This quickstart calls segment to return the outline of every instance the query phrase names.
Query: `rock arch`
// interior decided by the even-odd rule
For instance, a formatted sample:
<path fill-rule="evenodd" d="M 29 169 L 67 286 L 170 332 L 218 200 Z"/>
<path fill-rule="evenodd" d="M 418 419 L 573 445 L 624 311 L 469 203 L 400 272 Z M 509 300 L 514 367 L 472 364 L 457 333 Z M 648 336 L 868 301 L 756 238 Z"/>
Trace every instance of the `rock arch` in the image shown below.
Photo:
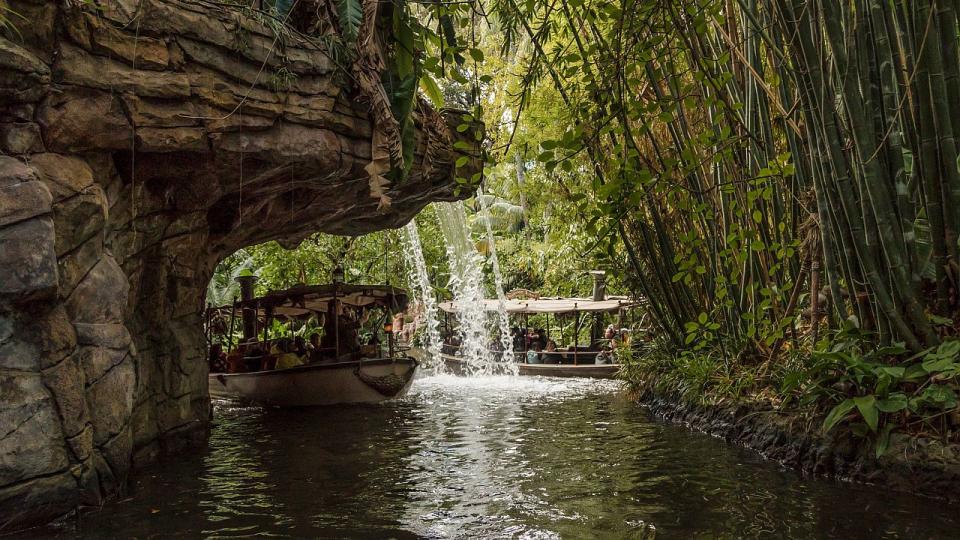
<path fill-rule="evenodd" d="M 463 119 L 455 112 L 436 113 L 422 102 L 416 107 L 417 159 L 407 181 L 389 190 L 393 205 L 383 212 L 370 194 L 364 166 L 370 161 L 371 122 L 323 50 L 298 34 L 285 36 L 282 55 L 274 54 L 277 37 L 268 26 L 222 6 L 197 0 L 110 0 L 94 9 L 51 0 L 16 0 L 10 6 L 26 18 L 20 40 L 0 37 L 0 212 L 0 524 L 26 525 L 55 518 L 82 504 L 94 504 L 121 488 L 132 465 L 204 432 L 209 415 L 201 322 L 204 290 L 217 262 L 240 247 L 272 239 L 293 243 L 316 231 L 357 234 L 402 224 L 430 201 L 454 199 L 455 140 L 474 134 L 457 132 Z M 284 74 L 280 91 L 269 77 Z"/>

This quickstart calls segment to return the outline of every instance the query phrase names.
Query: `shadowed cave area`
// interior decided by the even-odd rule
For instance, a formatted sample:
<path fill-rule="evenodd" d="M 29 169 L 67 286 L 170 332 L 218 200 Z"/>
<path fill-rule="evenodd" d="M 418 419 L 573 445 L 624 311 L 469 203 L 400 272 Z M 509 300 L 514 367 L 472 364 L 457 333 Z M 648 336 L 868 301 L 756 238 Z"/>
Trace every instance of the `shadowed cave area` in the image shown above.
<path fill-rule="evenodd" d="M 456 132 L 463 119 L 456 111 L 435 112 L 422 100 L 415 105 L 416 155 L 409 176 L 386 191 L 393 203 L 383 209 L 371 194 L 366 166 L 371 160 L 372 119 L 347 86 L 337 85 L 333 65 L 323 51 L 293 36 L 285 43 L 285 66 L 298 76 L 282 93 L 264 88 L 256 72 L 279 61 L 264 54 L 273 39 L 271 30 L 224 7 L 167 0 L 105 2 L 98 13 L 52 1 L 13 1 L 10 6 L 32 22 L 22 28 L 22 42 L 0 38 L 0 233 L 0 483 L 0 529 L 35 524 L 61 516 L 80 505 L 95 505 L 121 490 L 131 467 L 203 436 L 210 414 L 201 318 L 205 288 L 218 261 L 241 247 L 274 239 L 290 247 L 313 232 L 355 235 L 402 225 L 430 201 L 455 199 L 456 140 L 475 141 L 474 131 Z M 254 45 L 240 50 L 230 47 L 238 30 Z M 480 160 L 472 158 L 464 170 L 477 171 Z"/>

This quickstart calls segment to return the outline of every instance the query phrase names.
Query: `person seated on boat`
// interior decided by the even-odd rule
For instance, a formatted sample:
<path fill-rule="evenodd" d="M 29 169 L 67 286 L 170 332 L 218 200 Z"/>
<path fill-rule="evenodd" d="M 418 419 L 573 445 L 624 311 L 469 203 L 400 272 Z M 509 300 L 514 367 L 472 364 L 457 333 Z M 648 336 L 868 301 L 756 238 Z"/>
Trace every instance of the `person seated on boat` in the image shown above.
<path fill-rule="evenodd" d="M 283 339 L 278 343 L 279 353 L 276 358 L 275 369 L 285 369 L 295 367 L 303 364 L 304 362 L 302 358 L 296 353 L 289 339 Z"/>
<path fill-rule="evenodd" d="M 535 331 L 531 326 L 526 329 L 525 340 L 525 349 L 529 351 L 533 348 L 534 343 L 538 342 L 539 338 Z"/>
<path fill-rule="evenodd" d="M 455 355 L 459 354 L 459 350 L 460 342 L 458 337 L 454 335 L 450 335 L 445 338 L 443 343 L 442 352 L 446 354 Z"/>
<path fill-rule="evenodd" d="M 308 355 L 308 348 L 306 342 L 302 336 L 295 336 L 293 346 L 293 352 L 302 358 L 307 359 Z"/>
<path fill-rule="evenodd" d="M 271 342 L 265 342 L 260 345 L 259 349 L 262 353 L 259 369 L 261 371 L 267 371 L 275 369 L 277 359 L 282 352 L 280 346 L 282 339 L 278 339 Z"/>
<path fill-rule="evenodd" d="M 625 341 L 625 332 L 623 331 L 615 330 L 613 336 L 611 337 L 609 342 L 611 350 L 615 350 L 620 347 L 624 345 Z"/>
<path fill-rule="evenodd" d="M 239 348 L 232 351 L 226 358 L 226 373 L 241 373 L 246 372 L 246 362 L 242 351 Z"/>
<path fill-rule="evenodd" d="M 631 343 L 631 335 L 630 330 L 626 328 L 622 328 L 620 331 L 620 345 L 624 347 L 629 347 Z"/>
<path fill-rule="evenodd" d="M 537 328 L 535 331 L 541 350 L 544 350 L 546 347 L 548 339 L 546 334 L 546 330 L 542 328 Z"/>
<path fill-rule="evenodd" d="M 526 355 L 526 359 L 528 364 L 539 364 L 543 363 L 540 352 L 541 350 L 539 343 L 539 341 L 533 342 L 533 348 L 527 351 Z"/>
<path fill-rule="evenodd" d="M 208 360 L 210 373 L 222 373 L 227 371 L 227 356 L 223 351 L 222 344 L 216 343 L 211 345 Z"/>
<path fill-rule="evenodd" d="M 604 335 L 604 339 L 609 340 L 613 339 L 616 335 L 616 331 L 613 325 L 611 323 L 605 330 Z"/>
<path fill-rule="evenodd" d="M 546 354 L 543 354 L 543 363 L 548 364 L 555 364 L 559 363 L 560 359 L 557 349 L 556 344 L 552 339 L 548 339 L 546 343 L 544 350 Z"/>
<path fill-rule="evenodd" d="M 515 352 L 524 351 L 525 349 L 525 335 L 523 329 L 519 327 L 513 327 L 512 330 L 513 349 Z"/>
<path fill-rule="evenodd" d="M 309 358 L 308 362 L 318 362 L 322 360 L 321 338 L 319 333 L 314 332 L 310 335 L 309 340 L 306 346 L 307 348 L 307 354 Z"/>
<path fill-rule="evenodd" d="M 329 351 L 338 351 L 341 356 L 348 354 L 359 352 L 360 347 L 358 338 L 357 325 L 342 308 L 339 316 L 335 316 L 334 303 L 331 301 L 324 324 L 324 334 L 321 340 L 321 349 L 325 349 Z M 339 350 L 337 343 L 339 339 Z"/>
<path fill-rule="evenodd" d="M 252 372 L 261 371 L 263 366 L 263 359 L 266 353 L 261 345 L 256 338 L 250 338 L 241 345 L 239 350 L 242 352 L 243 358 L 242 369 L 238 372 Z"/>
<path fill-rule="evenodd" d="M 604 336 L 608 341 L 601 348 L 600 352 L 597 354 L 595 362 L 597 364 L 611 364 L 615 363 L 615 349 L 617 345 L 617 335 L 611 325 L 605 332 Z"/>

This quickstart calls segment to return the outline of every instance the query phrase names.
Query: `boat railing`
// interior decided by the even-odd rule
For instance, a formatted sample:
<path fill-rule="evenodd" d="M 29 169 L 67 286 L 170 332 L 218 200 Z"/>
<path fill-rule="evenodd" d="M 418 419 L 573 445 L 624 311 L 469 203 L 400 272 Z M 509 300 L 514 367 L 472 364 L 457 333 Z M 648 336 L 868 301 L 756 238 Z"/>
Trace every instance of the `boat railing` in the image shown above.
<path fill-rule="evenodd" d="M 549 359 L 554 361 L 542 361 L 538 363 L 575 365 L 584 364 L 595 364 L 598 356 L 603 351 L 585 346 L 574 347 L 570 346 L 567 350 L 545 351 L 534 351 L 540 360 Z M 461 346 L 456 344 L 444 343 L 441 349 L 441 353 L 451 356 L 459 356 Z M 530 363 L 526 355 L 530 350 L 514 349 L 517 363 Z M 503 351 L 494 349 L 487 349 L 488 353 L 496 360 L 502 360 Z M 615 363 L 615 359 L 611 357 L 611 363 Z"/>

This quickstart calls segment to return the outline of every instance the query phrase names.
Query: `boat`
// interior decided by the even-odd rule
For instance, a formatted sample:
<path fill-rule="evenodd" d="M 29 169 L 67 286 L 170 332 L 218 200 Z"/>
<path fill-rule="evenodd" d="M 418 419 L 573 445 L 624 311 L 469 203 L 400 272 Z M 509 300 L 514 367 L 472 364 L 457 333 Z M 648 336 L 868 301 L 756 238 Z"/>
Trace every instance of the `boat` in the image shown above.
<path fill-rule="evenodd" d="M 615 379 L 621 366 L 617 364 L 579 364 L 575 365 L 563 364 L 531 364 L 517 362 L 518 375 L 525 376 L 566 377 L 579 377 L 601 379 Z M 463 359 L 447 353 L 441 353 L 440 356 L 448 372 L 458 375 L 469 375 L 469 370 Z"/>
<path fill-rule="evenodd" d="M 598 363 L 598 358 L 606 359 L 608 355 L 600 355 L 606 339 L 592 339 L 589 345 L 580 345 L 581 314 L 592 314 L 599 316 L 624 312 L 641 306 L 641 302 L 624 296 L 606 296 L 602 286 L 596 287 L 592 298 L 541 297 L 528 291 L 513 291 L 507 294 L 505 299 L 486 299 L 482 301 L 484 311 L 494 313 L 503 309 L 510 317 L 522 317 L 525 329 L 531 315 L 546 315 L 549 329 L 549 316 L 574 318 L 573 343 L 565 348 L 554 351 L 541 351 L 536 354 L 543 363 L 527 363 L 527 348 L 513 347 L 517 357 L 517 371 L 521 376 L 582 377 L 608 379 L 615 378 L 621 366 L 614 363 Z M 470 371 L 466 363 L 458 354 L 458 346 L 445 343 L 439 356 L 449 372 L 457 374 L 466 374 Z M 449 314 L 458 314 L 462 309 L 455 301 L 441 302 L 438 307 L 444 314 L 445 335 L 451 336 Z M 503 353 L 490 350 L 491 355 L 498 357 Z"/>
<path fill-rule="evenodd" d="M 239 399 L 260 405 L 282 407 L 296 407 L 367 403 L 375 403 L 401 397 L 408 391 L 418 364 L 412 357 L 386 358 L 306 365 L 290 368 L 248 373 L 217 373 L 209 375 L 209 389 L 211 397 L 226 399 Z"/>
<path fill-rule="evenodd" d="M 207 334 L 209 343 L 227 341 L 229 353 L 260 364 L 261 369 L 246 372 L 210 373 L 208 377 L 209 392 L 212 397 L 234 399 L 265 406 L 296 407 L 367 403 L 375 403 L 402 397 L 408 392 L 419 364 L 403 347 L 394 346 L 390 314 L 403 310 L 408 302 L 407 292 L 393 286 L 347 284 L 336 282 L 330 285 L 303 285 L 257 297 L 252 296 L 254 279 L 243 280 L 244 276 L 240 279 L 243 299 L 226 306 L 209 308 L 207 315 Z M 269 334 L 275 319 L 292 326 L 314 317 L 323 317 L 329 312 L 334 313 L 335 347 L 323 351 L 324 358 L 301 365 L 279 369 L 262 369 L 263 353 L 251 352 L 248 343 L 255 343 L 262 350 L 264 344 L 276 343 L 277 339 Z M 340 309 L 382 311 L 384 323 L 382 327 L 388 343 L 385 352 L 382 346 L 367 346 L 358 351 L 342 351 L 340 335 Z M 238 312 L 242 320 L 244 341 L 235 346 L 232 339 Z"/>

